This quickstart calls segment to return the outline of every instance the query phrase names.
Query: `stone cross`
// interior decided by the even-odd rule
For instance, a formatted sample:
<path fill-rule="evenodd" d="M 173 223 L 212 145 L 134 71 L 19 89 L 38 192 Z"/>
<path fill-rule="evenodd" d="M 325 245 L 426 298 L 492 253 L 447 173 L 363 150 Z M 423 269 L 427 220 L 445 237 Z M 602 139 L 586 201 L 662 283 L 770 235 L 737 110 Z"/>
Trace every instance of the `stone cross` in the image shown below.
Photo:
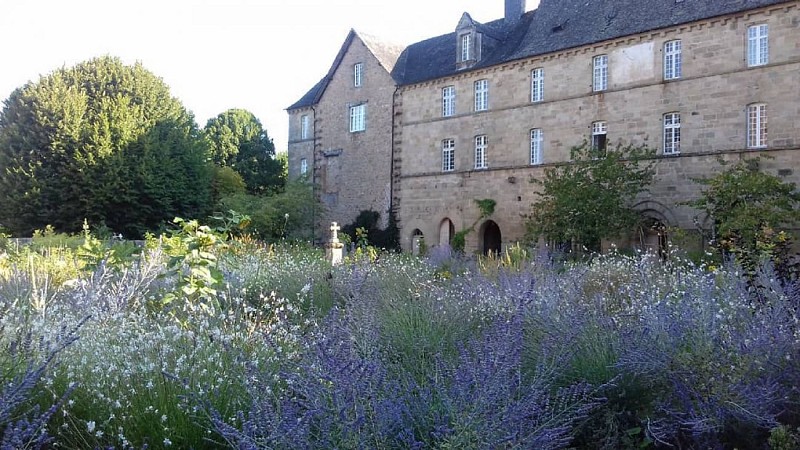
<path fill-rule="evenodd" d="M 330 229 L 332 233 L 331 236 L 331 242 L 338 242 L 338 239 L 337 232 L 341 229 L 337 222 L 332 222 Z"/>

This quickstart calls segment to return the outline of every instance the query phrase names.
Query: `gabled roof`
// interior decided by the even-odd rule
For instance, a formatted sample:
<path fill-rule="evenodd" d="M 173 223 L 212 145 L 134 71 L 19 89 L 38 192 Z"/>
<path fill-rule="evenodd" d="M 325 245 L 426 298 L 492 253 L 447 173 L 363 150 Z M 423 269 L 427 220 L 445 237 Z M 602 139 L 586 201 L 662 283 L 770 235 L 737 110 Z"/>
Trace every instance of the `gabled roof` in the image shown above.
<path fill-rule="evenodd" d="M 493 37 L 502 36 L 499 43 L 482 55 L 482 59 L 468 70 L 492 66 L 533 56 L 545 54 L 653 30 L 782 3 L 790 3 L 796 0 L 545 0 L 541 0 L 538 9 L 528 12 L 517 22 L 510 24 L 501 19 L 485 24 L 476 24 L 478 30 Z M 414 43 L 405 49 L 392 74 L 399 85 L 407 85 L 453 75 L 459 72 L 456 67 L 456 39 L 455 32 Z"/>
<path fill-rule="evenodd" d="M 287 108 L 287 110 L 293 110 L 312 106 L 318 103 L 336 71 L 339 67 L 345 55 L 355 38 L 359 38 L 387 72 L 391 74 L 399 57 L 403 50 L 402 46 L 392 44 L 384 42 L 377 38 L 363 33 L 359 33 L 351 29 L 348 34 L 327 74 L 305 94 L 296 102 Z"/>

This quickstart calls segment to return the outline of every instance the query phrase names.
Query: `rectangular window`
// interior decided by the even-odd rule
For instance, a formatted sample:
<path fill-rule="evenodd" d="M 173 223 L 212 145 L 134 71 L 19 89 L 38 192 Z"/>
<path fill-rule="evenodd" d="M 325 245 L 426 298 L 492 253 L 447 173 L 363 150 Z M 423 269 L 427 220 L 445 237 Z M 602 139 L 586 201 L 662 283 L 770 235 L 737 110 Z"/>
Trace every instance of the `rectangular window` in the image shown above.
<path fill-rule="evenodd" d="M 664 80 L 679 79 L 681 76 L 682 63 L 681 52 L 681 40 L 673 40 L 665 43 L 663 52 L 664 56 Z"/>
<path fill-rule="evenodd" d="M 363 73 L 363 63 L 358 63 L 354 65 L 354 87 L 361 87 L 362 85 Z"/>
<path fill-rule="evenodd" d="M 607 89 L 608 85 L 608 55 L 598 55 L 593 58 L 593 92 L 602 91 Z"/>
<path fill-rule="evenodd" d="M 484 169 L 488 167 L 487 162 L 487 135 L 475 136 L 475 169 Z"/>
<path fill-rule="evenodd" d="M 455 112 L 455 86 L 447 86 L 442 89 L 442 117 L 448 117 L 453 116 Z"/>
<path fill-rule="evenodd" d="M 309 120 L 307 115 L 302 115 L 301 118 L 301 131 L 300 135 L 301 139 L 308 139 L 309 137 Z"/>
<path fill-rule="evenodd" d="M 352 106 L 350 108 L 350 132 L 359 132 L 365 130 L 365 123 L 366 107 L 365 103 L 360 105 Z"/>
<path fill-rule="evenodd" d="M 747 148 L 762 148 L 767 146 L 767 104 L 754 104 L 748 106 L 747 121 L 748 126 L 747 131 Z"/>
<path fill-rule="evenodd" d="M 604 154 L 606 149 L 607 141 L 607 123 L 603 121 L 592 122 L 592 149 L 600 154 Z"/>
<path fill-rule="evenodd" d="M 455 141 L 452 139 L 446 139 L 442 141 L 442 171 L 444 172 L 453 171 L 455 167 Z"/>
<path fill-rule="evenodd" d="M 302 158 L 300 162 L 300 173 L 301 175 L 305 175 L 307 173 L 308 169 L 307 159 L 306 158 Z"/>
<path fill-rule="evenodd" d="M 543 134 L 541 129 L 532 129 L 530 133 L 530 163 L 535 165 L 538 164 L 542 164 L 542 152 Z"/>
<path fill-rule="evenodd" d="M 461 36 L 461 62 L 469 61 L 471 58 L 471 49 L 472 43 L 470 34 L 465 34 Z"/>
<path fill-rule="evenodd" d="M 531 102 L 537 102 L 544 100 L 544 68 L 538 68 L 531 71 Z"/>
<path fill-rule="evenodd" d="M 668 113 L 663 116 L 663 130 L 664 142 L 663 153 L 666 155 L 675 155 L 680 153 L 681 127 L 680 113 Z"/>
<path fill-rule="evenodd" d="M 474 83 L 475 98 L 475 102 L 474 107 L 476 112 L 479 111 L 483 111 L 488 109 L 488 80 L 484 79 L 483 80 L 479 80 Z"/>
<path fill-rule="evenodd" d="M 748 42 L 747 59 L 749 67 L 764 65 L 768 63 L 768 25 L 766 24 L 748 26 Z"/>

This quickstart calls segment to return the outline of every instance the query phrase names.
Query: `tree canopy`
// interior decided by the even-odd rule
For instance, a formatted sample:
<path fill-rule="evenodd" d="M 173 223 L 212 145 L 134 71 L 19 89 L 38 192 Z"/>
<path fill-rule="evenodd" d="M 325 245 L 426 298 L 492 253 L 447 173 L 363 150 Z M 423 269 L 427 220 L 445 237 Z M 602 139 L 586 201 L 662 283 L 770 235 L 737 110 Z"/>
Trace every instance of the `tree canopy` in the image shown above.
<path fill-rule="evenodd" d="M 232 168 L 241 175 L 249 193 L 256 194 L 267 193 L 283 187 L 285 183 L 284 168 L 281 162 L 276 158 L 274 145 L 260 121 L 249 111 L 242 109 L 230 109 L 207 121 L 204 133 L 210 144 L 212 159 L 218 166 Z"/>
<path fill-rule="evenodd" d="M 49 224 L 61 231 L 78 231 L 85 219 L 94 224 L 104 224 L 116 232 L 137 236 L 177 216 L 195 217 L 205 215 L 210 195 L 210 167 L 207 163 L 207 147 L 191 114 L 171 95 L 167 84 L 139 64 L 126 66 L 117 58 L 106 56 L 55 71 L 15 90 L 5 102 L 0 117 L 0 209 L 0 223 L 17 235 L 26 235 Z"/>
<path fill-rule="evenodd" d="M 532 240 L 544 236 L 553 242 L 568 242 L 591 251 L 600 251 L 601 239 L 618 237 L 633 230 L 640 220 L 640 214 L 633 209 L 631 203 L 635 196 L 647 190 L 655 175 L 655 161 L 648 158 L 653 152 L 645 146 L 619 145 L 601 152 L 584 143 L 571 149 L 572 162 L 544 170 L 544 178 L 530 180 L 541 187 L 536 194 L 540 198 L 533 204 L 527 225 L 528 235 Z"/>

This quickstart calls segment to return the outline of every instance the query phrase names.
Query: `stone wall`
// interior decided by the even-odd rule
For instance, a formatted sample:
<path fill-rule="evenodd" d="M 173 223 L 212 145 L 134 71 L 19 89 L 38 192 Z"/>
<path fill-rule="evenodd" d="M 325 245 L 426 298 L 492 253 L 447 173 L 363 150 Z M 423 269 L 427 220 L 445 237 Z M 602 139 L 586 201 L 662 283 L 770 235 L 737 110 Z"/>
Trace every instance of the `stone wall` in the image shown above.
<path fill-rule="evenodd" d="M 568 161 L 570 148 L 590 136 L 593 121 L 607 121 L 609 144 L 619 141 L 647 144 L 659 152 L 658 175 L 649 195 L 636 200 L 642 210 L 657 212 L 666 225 L 693 228 L 698 213 L 678 204 L 697 196 L 701 188 L 691 179 L 711 175 L 720 169 L 717 158 L 731 160 L 764 152 L 775 159 L 766 161 L 767 169 L 789 181 L 800 182 L 800 40 L 800 13 L 796 3 L 672 28 L 461 74 L 455 77 L 400 88 L 400 113 L 402 118 L 402 133 L 395 130 L 400 171 L 396 173 L 402 246 L 410 250 L 412 234 L 421 230 L 428 245 L 439 245 L 442 221 L 449 218 L 458 230 L 469 226 L 480 216 L 473 199 L 493 198 L 498 204 L 492 219 L 500 226 L 504 244 L 524 237 L 524 218 L 535 198 L 531 177 L 540 177 L 545 167 Z M 768 144 L 765 150 L 746 150 L 746 107 L 754 102 L 768 104 Z M 769 23 L 769 64 L 749 69 L 746 64 L 746 35 L 749 24 Z M 663 114 L 681 113 L 681 150 L 679 155 L 662 155 Z M 663 81 L 663 43 L 676 39 L 682 42 L 682 76 L 679 80 Z M 609 55 L 609 90 L 592 93 L 592 57 L 601 54 Z M 474 81 L 489 79 L 489 111 L 472 113 Z M 544 102 L 530 103 L 530 71 L 542 67 L 545 73 Z M 474 170 L 474 136 L 488 136 L 488 170 Z M 543 130 L 543 166 L 530 166 L 530 129 Z M 441 147 L 443 138 L 456 140 L 455 172 L 441 172 Z M 456 87 L 456 116 L 441 118 L 441 89 L 451 85 Z M 480 248 L 480 232 L 468 234 L 467 251 Z"/>

